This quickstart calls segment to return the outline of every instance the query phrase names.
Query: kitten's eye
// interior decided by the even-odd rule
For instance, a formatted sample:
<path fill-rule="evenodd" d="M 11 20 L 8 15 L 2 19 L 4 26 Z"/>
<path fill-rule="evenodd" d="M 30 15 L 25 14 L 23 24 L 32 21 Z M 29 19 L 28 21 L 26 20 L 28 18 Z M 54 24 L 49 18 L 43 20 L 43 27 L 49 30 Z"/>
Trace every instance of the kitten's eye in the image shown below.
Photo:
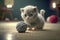
<path fill-rule="evenodd" d="M 28 15 L 31 16 L 33 16 L 33 14 Z"/>
<path fill-rule="evenodd" d="M 27 16 L 25 13 L 25 18 Z"/>

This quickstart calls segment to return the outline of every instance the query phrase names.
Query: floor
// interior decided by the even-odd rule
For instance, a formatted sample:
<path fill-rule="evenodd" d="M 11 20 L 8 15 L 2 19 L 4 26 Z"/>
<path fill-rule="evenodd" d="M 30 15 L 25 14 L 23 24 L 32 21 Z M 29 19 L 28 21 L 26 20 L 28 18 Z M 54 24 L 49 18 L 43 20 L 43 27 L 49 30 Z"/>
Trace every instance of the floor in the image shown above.
<path fill-rule="evenodd" d="M 54 23 L 56 24 L 52 23 L 48 23 L 46 22 L 42 31 L 26 31 L 26 33 L 18 33 L 16 29 L 17 22 L 18 24 L 19 22 L 20 21 L 16 22 L 0 22 L 0 40 L 60 40 L 60 23 Z"/>

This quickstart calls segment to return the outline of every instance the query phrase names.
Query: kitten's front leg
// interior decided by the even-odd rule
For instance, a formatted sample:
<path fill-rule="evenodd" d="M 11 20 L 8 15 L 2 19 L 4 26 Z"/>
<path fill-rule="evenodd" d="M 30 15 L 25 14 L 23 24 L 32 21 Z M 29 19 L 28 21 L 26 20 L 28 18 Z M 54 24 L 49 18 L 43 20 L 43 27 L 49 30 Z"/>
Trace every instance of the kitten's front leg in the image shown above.
<path fill-rule="evenodd" d="M 43 26 L 39 25 L 38 24 L 35 28 L 35 30 L 43 30 Z"/>

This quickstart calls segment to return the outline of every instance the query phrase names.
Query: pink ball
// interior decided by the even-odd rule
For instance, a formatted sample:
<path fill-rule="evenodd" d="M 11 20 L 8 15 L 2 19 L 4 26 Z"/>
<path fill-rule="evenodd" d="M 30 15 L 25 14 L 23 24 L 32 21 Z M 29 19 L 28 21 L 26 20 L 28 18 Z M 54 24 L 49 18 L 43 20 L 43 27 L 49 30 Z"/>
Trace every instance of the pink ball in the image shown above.
<path fill-rule="evenodd" d="M 51 23 L 50 22 L 50 20 L 49 22 L 50 18 L 51 17 L 47 17 L 47 22 Z"/>
<path fill-rule="evenodd" d="M 51 15 L 50 18 L 50 20 L 48 20 L 52 23 L 57 23 L 58 21 L 58 17 L 55 15 Z"/>

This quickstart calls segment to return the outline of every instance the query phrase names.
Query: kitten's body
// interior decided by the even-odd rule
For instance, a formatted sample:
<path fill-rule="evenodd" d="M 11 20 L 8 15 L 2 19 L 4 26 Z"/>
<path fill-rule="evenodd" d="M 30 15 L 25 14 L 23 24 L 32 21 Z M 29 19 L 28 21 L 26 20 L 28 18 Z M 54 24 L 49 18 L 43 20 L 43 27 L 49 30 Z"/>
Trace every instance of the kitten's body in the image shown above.
<path fill-rule="evenodd" d="M 29 5 L 23 8 L 21 8 L 21 16 L 24 21 L 26 24 L 32 26 L 30 27 L 35 27 L 37 29 L 42 29 L 42 28 L 44 25 L 44 21 L 45 21 L 43 16 L 39 13 L 37 8 L 38 7 Z"/>

